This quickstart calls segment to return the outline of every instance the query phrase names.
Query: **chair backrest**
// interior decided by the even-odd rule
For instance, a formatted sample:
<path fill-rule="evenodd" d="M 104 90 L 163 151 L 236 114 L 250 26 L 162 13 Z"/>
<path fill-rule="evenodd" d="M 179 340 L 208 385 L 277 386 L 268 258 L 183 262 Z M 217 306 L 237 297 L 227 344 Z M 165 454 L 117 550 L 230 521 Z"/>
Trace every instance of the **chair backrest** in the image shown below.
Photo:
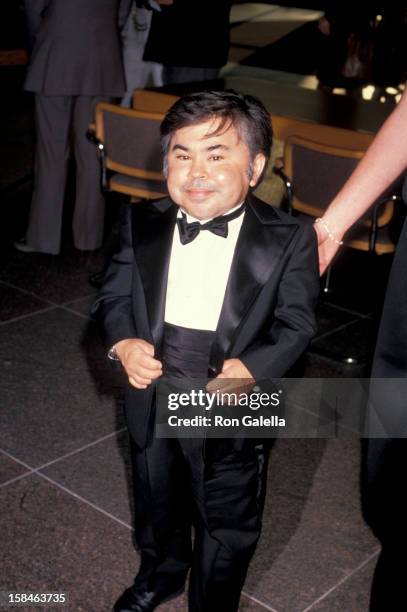
<path fill-rule="evenodd" d="M 322 144 L 333 145 L 353 150 L 360 150 L 365 151 L 373 140 L 374 134 L 336 127 L 329 125 L 312 122 L 274 114 L 271 111 L 271 117 L 276 138 L 285 141 L 289 136 L 296 135 Z"/>
<path fill-rule="evenodd" d="M 96 107 L 95 117 L 96 131 L 96 136 L 105 146 L 105 166 L 109 170 L 139 178 L 163 181 L 164 177 L 162 173 L 162 157 L 160 145 L 160 124 L 163 117 L 162 113 L 143 112 L 120 107 L 116 105 L 105 103 L 99 103 Z"/>
<path fill-rule="evenodd" d="M 133 94 L 133 109 L 141 111 L 164 113 L 166 113 L 171 106 L 179 99 L 179 96 L 143 89 L 136 89 Z"/>
<path fill-rule="evenodd" d="M 291 179 L 293 188 L 292 208 L 302 213 L 315 217 L 322 216 L 325 210 L 349 177 L 364 154 L 373 137 L 363 133 L 364 142 L 357 138 L 351 138 L 354 133 L 350 132 L 348 142 L 343 137 L 341 141 L 349 146 L 339 146 L 330 139 L 332 135 L 328 133 L 316 140 L 294 134 L 288 134 L 284 144 L 284 165 L 287 176 Z M 394 212 L 394 203 L 391 198 L 392 192 L 390 188 L 381 199 L 389 198 L 380 209 L 377 219 L 377 228 L 389 224 Z M 369 212 L 362 219 L 363 225 L 369 227 L 371 223 L 371 216 Z M 362 149 L 359 144 L 364 144 Z"/>

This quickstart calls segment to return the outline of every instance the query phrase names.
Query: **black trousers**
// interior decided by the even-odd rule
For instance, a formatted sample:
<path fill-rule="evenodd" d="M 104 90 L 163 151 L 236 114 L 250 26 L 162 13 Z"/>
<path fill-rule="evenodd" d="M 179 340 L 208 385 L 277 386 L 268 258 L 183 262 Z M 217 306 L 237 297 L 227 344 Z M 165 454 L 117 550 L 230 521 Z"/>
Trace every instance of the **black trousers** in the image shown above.
<path fill-rule="evenodd" d="M 185 582 L 187 574 L 191 568 L 189 600 L 189 609 L 194 612 L 236 612 L 248 567 L 260 534 L 267 461 L 267 451 L 263 445 L 250 440 L 216 439 L 164 439 L 154 438 L 149 446 L 141 452 L 132 444 L 132 453 L 135 499 L 135 525 L 136 539 L 142 555 L 141 568 L 135 582 L 136 586 L 162 595 L 179 590 Z M 201 377 L 206 374 L 213 333 L 182 328 L 167 325 L 163 353 L 164 368 L 167 374 Z M 193 547 L 191 540 L 192 525 L 195 535 Z"/>

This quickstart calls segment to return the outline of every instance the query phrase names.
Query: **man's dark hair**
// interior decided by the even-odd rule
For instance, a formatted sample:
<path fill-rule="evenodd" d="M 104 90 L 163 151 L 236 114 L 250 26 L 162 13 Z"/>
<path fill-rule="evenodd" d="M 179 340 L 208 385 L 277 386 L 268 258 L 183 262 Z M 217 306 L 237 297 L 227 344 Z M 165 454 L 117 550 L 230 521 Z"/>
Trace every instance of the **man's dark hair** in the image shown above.
<path fill-rule="evenodd" d="M 240 137 L 246 144 L 249 150 L 251 162 L 260 153 L 265 155 L 267 162 L 270 156 L 273 137 L 270 115 L 262 103 L 256 98 L 250 95 L 244 95 L 231 90 L 225 91 L 205 91 L 186 95 L 181 98 L 170 108 L 161 124 L 161 141 L 164 158 L 164 169 L 166 169 L 166 159 L 169 149 L 171 138 L 175 131 L 188 126 L 198 124 L 211 119 L 221 119 L 215 131 L 207 135 L 211 136 L 224 133 L 233 125 Z"/>

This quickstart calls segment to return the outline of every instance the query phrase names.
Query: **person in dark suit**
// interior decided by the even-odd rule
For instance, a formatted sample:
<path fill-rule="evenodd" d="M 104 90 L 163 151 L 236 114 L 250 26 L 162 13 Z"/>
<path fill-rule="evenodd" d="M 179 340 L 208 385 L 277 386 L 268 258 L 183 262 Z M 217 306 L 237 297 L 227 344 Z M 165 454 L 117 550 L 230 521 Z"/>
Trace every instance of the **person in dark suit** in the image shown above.
<path fill-rule="evenodd" d="M 135 536 L 141 552 L 141 567 L 132 587 L 126 590 L 114 607 L 115 612 L 147 612 L 183 590 L 187 573 L 191 567 L 189 609 L 194 612 L 234 612 L 238 609 L 240 594 L 260 532 L 267 450 L 264 444 L 254 445 L 251 440 L 171 439 L 154 437 L 156 383 L 163 374 L 176 377 L 216 377 L 215 384 L 231 384 L 230 379 L 260 379 L 281 377 L 305 349 L 316 328 L 314 310 L 319 290 L 315 236 L 311 227 L 262 202 L 250 192 L 260 181 L 270 154 L 272 135 L 269 113 L 257 99 L 232 92 L 205 92 L 182 97 L 168 112 L 161 126 L 165 170 L 170 197 L 128 207 L 121 229 L 121 247 L 107 271 L 104 284 L 94 306 L 93 315 L 102 326 L 111 359 L 119 359 L 128 377 L 125 406 L 131 441 L 135 498 Z M 194 551 L 191 550 L 191 522 L 195 528 Z"/>
<path fill-rule="evenodd" d="M 100 187 L 100 168 L 93 145 L 86 140 L 86 134 L 96 103 L 122 96 L 125 90 L 120 44 L 119 29 L 125 22 L 131 6 L 131 0 L 29 0 L 25 0 L 26 16 L 34 42 L 24 88 L 35 93 L 35 113 L 37 136 L 34 189 L 25 240 L 14 243 L 17 249 L 27 252 L 34 251 L 58 255 L 60 248 L 62 215 L 69 156 L 71 131 L 73 136 L 76 164 L 76 196 L 73 223 L 74 245 L 81 250 L 93 250 L 102 246 L 104 215 L 104 200 Z"/>
<path fill-rule="evenodd" d="M 163 64 L 163 80 L 164 84 L 189 82 L 216 79 L 219 73 L 220 68 L 227 63 L 229 48 L 229 18 L 232 0 L 175 0 L 171 3 L 167 1 L 169 6 L 161 5 L 161 12 L 154 12 L 152 17 L 150 30 L 144 53 L 144 60 Z M 191 27 L 184 27 L 187 23 Z"/>

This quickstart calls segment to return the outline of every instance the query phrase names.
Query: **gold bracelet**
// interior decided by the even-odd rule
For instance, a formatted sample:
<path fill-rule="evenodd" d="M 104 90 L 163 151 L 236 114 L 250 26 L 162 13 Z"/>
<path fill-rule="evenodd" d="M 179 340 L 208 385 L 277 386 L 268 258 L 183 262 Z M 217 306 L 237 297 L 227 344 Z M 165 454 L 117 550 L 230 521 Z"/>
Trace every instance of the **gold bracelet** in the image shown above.
<path fill-rule="evenodd" d="M 344 244 L 342 240 L 338 240 L 330 229 L 329 227 L 323 219 L 324 218 L 318 218 L 315 220 L 315 224 L 320 223 L 326 231 L 328 238 L 336 244 L 340 246 Z"/>

